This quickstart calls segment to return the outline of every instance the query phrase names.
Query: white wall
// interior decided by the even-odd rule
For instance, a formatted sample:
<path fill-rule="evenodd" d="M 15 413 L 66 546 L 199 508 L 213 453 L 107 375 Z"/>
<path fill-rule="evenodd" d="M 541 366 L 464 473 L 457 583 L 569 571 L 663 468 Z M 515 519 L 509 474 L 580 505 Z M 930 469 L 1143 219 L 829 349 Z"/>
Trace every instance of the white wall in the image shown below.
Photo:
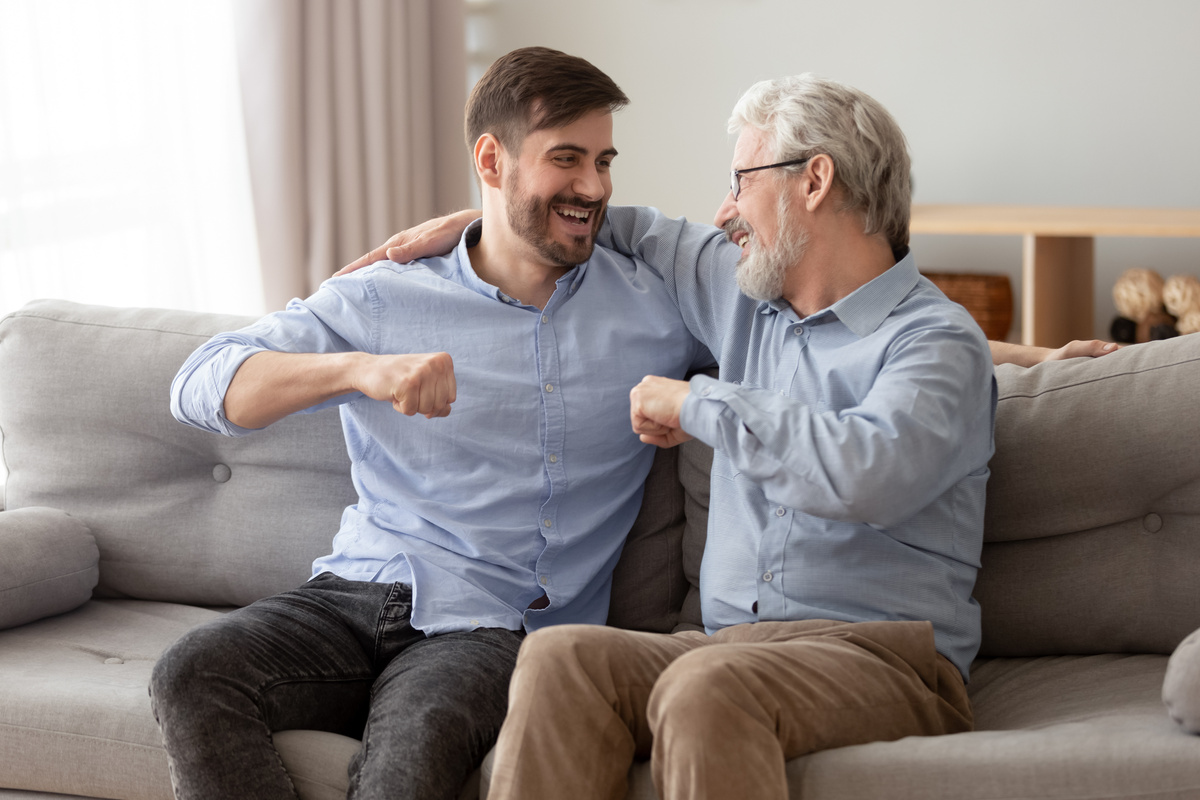
<path fill-rule="evenodd" d="M 518 46 L 541 44 L 583 56 L 611 75 L 633 100 L 617 118 L 614 202 L 653 204 L 671 214 L 709 222 L 725 191 L 733 140 L 724 132 L 728 113 L 743 90 L 759 79 L 810 71 L 860 87 L 887 105 L 908 135 L 914 161 L 915 203 L 991 203 L 1200 208 L 1200 3 L 1193 0 L 935 0 L 846 2 L 795 0 L 604 0 L 587 4 L 544 0 L 478 0 L 470 3 L 468 47 L 474 51 L 474 74 L 498 55 Z M 1200 276 L 1200 239 L 1120 239 L 1097 240 L 1096 335 L 1105 337 L 1113 315 L 1111 284 L 1129 266 L 1149 266 L 1167 276 L 1185 271 Z M 913 245 L 921 268 L 1008 273 L 1020 293 L 1020 237 L 916 237 Z M 1018 302 L 1012 331 L 1020 331 Z"/>

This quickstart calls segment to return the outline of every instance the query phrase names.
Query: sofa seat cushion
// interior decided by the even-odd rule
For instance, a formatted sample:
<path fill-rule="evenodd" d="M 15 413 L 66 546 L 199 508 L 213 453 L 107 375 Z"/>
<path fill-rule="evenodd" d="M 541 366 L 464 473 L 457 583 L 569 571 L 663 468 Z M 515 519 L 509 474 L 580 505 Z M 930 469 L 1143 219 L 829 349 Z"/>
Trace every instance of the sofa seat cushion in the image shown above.
<path fill-rule="evenodd" d="M 59 795 L 138 800 L 173 800 L 167 761 L 151 709 L 147 687 L 154 662 L 184 632 L 221 614 L 218 610 L 158 602 L 97 599 L 70 613 L 0 632 L 0 788 L 0 798 L 22 797 L 8 790 L 50 793 L 35 795 L 49 799 Z M 344 800 L 348 787 L 348 766 L 361 741 L 327 732 L 305 730 L 276 732 L 273 740 L 302 800 Z M 477 771 L 462 789 L 460 800 L 477 798 L 480 778 Z"/>
<path fill-rule="evenodd" d="M 70 611 L 88 601 L 97 582 L 99 553 L 94 537 L 83 523 L 56 509 L 41 507 L 34 507 L 0 513 L 0 599 L 0 629 L 18 626 L 46 617 Z"/>
<path fill-rule="evenodd" d="M 973 665 L 970 692 L 976 718 L 975 732 L 939 737 L 915 737 L 829 751 L 789 762 L 788 774 L 793 796 L 867 800 L 1043 798 L 1145 798 L 1182 800 L 1200 796 L 1200 738 L 1187 735 L 1167 717 L 1159 697 L 1167 658 L 1148 654 L 984 660 Z"/>
<path fill-rule="evenodd" d="M 90 602 L 70 613 L 0 632 L 0 778 L 3 787 L 135 800 L 171 800 L 173 795 L 157 726 L 151 712 L 147 688 L 150 671 L 159 654 L 186 630 L 215 616 L 218 612 L 201 608 L 142 601 L 103 600 Z"/>

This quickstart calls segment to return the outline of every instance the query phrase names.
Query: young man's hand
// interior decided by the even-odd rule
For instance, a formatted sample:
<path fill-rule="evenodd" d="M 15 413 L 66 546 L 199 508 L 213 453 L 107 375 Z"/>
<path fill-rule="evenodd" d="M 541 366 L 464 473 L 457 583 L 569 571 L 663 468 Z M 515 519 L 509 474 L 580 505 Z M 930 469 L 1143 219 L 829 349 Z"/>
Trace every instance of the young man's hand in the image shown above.
<path fill-rule="evenodd" d="M 643 442 L 666 448 L 675 446 L 694 437 L 681 430 L 679 418 L 683 403 L 690 390 L 688 382 L 647 375 L 630 393 L 632 429 Z"/>
<path fill-rule="evenodd" d="M 337 271 L 334 276 L 340 276 L 385 259 L 400 263 L 405 263 L 421 258 L 444 255 L 454 249 L 467 226 L 482 215 L 478 210 L 466 210 L 427 221 L 407 230 L 395 234 L 383 244 Z"/>
<path fill-rule="evenodd" d="M 353 383 L 360 392 L 373 399 L 391 403 L 397 411 L 408 416 L 420 414 L 427 418 L 444 417 L 450 413 L 452 404 L 456 399 L 456 385 L 452 357 L 443 352 L 426 354 L 374 355 L 364 358 L 355 372 Z"/>

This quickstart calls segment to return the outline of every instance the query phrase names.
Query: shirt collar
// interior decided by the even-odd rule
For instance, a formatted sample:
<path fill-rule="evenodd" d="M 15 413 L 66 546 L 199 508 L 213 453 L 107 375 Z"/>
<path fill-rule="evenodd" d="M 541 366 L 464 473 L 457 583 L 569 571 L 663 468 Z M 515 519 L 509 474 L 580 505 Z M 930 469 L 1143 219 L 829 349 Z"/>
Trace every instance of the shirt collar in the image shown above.
<path fill-rule="evenodd" d="M 910 249 L 899 261 L 885 272 L 827 308 L 810 315 L 807 319 L 812 320 L 832 313 L 848 328 L 861 338 L 874 332 L 916 285 L 920 276 Z M 783 299 L 760 303 L 758 313 L 791 312 L 791 306 Z"/>
<path fill-rule="evenodd" d="M 518 304 L 517 300 L 508 296 L 497 287 L 481 279 L 471 265 L 469 249 L 478 244 L 482 233 L 482 217 L 471 222 L 464 231 L 455 252 L 457 257 L 463 285 L 483 295 L 494 298 L 507 304 Z M 556 283 L 559 287 L 568 286 L 568 292 L 572 294 L 578 289 L 588 266 L 590 259 L 567 271 Z"/>
<path fill-rule="evenodd" d="M 911 249 L 891 268 L 832 305 L 831 310 L 851 331 L 861 338 L 874 332 L 918 283 L 919 275 Z"/>

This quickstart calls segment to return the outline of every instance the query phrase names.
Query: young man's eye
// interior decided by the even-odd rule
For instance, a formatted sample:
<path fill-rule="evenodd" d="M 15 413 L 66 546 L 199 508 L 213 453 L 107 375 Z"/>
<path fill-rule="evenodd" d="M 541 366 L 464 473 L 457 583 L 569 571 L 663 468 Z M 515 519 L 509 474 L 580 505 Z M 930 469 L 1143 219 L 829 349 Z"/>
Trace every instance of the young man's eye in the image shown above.
<path fill-rule="evenodd" d="M 612 161 L 609 159 L 602 159 L 597 162 L 597 167 L 601 169 L 606 170 L 610 169 L 612 165 Z"/>
<path fill-rule="evenodd" d="M 567 166 L 568 165 L 573 165 L 576 161 L 576 157 L 573 155 L 563 155 L 555 157 L 555 162 L 561 165 Z"/>

